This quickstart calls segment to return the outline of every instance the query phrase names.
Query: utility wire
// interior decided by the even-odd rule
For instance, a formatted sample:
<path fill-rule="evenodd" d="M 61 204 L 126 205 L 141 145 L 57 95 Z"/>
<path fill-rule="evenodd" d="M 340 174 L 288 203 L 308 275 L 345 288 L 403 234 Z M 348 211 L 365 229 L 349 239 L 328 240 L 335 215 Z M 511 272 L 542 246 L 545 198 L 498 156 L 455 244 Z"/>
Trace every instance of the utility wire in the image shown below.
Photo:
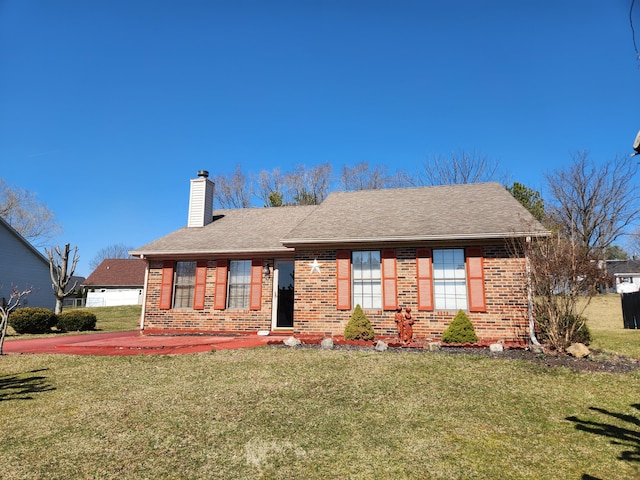
<path fill-rule="evenodd" d="M 634 28 L 632 15 L 635 2 L 635 0 L 632 0 L 631 3 L 629 14 L 630 27 L 631 27 L 633 45 L 635 50 L 636 56 L 637 59 L 640 60 L 640 53 L 638 49 L 635 37 L 635 30 Z"/>

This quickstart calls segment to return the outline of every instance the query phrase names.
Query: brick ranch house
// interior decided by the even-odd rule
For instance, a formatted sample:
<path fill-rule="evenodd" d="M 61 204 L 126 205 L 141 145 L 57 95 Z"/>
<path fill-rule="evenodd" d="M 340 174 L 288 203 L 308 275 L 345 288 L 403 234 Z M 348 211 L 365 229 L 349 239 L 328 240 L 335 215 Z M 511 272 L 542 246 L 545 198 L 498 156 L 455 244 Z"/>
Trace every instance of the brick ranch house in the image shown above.
<path fill-rule="evenodd" d="M 148 261 L 141 327 L 145 333 L 254 333 L 261 331 L 298 335 L 341 336 L 355 306 L 359 303 L 371 321 L 377 337 L 396 336 L 395 309 L 411 307 L 415 320 L 414 339 L 438 340 L 459 309 L 467 312 L 481 341 L 527 342 L 530 333 L 524 254 L 514 253 L 517 240 L 549 234 L 503 186 L 492 183 L 331 193 L 320 205 L 219 210 L 213 211 L 213 183 L 204 170 L 191 182 L 188 225 L 130 253 Z"/>

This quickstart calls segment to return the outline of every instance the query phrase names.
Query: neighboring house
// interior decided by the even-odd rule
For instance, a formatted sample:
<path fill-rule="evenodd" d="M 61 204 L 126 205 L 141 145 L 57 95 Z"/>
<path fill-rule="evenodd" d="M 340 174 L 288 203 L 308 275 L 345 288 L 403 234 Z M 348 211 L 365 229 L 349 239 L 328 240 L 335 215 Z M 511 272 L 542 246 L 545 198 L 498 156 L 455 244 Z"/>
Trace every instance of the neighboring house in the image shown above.
<path fill-rule="evenodd" d="M 8 300 L 14 286 L 22 291 L 30 287 L 32 292 L 23 298 L 22 306 L 55 308 L 55 299 L 52 288 L 48 259 L 3 219 L 0 217 L 0 297 Z"/>
<path fill-rule="evenodd" d="M 529 329 L 525 260 L 518 245 L 527 238 L 550 234 L 503 186 L 495 183 L 331 193 L 319 206 L 212 210 L 213 187 L 205 170 L 191 184 L 188 225 L 130 253 L 148 261 L 142 328 L 147 332 L 289 332 L 295 335 L 341 336 L 356 304 L 360 304 L 372 323 L 377 336 L 396 336 L 394 312 L 398 308 L 413 308 L 414 338 L 438 340 L 459 309 L 467 311 L 481 341 L 527 341 Z"/>
<path fill-rule="evenodd" d="M 87 288 L 86 301 L 86 307 L 129 305 L 142 304 L 143 297 L 146 262 L 139 259 L 105 259 L 89 276 L 82 285 Z"/>
<path fill-rule="evenodd" d="M 607 273 L 613 277 L 613 283 L 616 293 L 630 293 L 640 291 L 640 260 L 634 258 L 629 260 L 607 260 L 606 265 Z"/>

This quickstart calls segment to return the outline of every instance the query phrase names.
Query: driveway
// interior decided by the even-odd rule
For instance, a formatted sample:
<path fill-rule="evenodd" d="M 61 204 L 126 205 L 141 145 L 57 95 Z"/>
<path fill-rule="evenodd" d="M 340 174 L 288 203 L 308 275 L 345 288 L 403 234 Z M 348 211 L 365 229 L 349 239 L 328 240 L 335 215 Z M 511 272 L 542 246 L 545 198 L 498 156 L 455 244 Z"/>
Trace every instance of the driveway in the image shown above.
<path fill-rule="evenodd" d="M 46 338 L 5 340 L 2 353 L 10 354 L 46 353 L 115 356 L 162 354 L 180 354 L 205 352 L 217 350 L 245 348 L 262 346 L 274 342 L 274 337 L 253 335 L 185 335 L 175 336 L 153 335 L 144 335 L 137 331 L 99 333 L 75 335 L 63 335 Z"/>

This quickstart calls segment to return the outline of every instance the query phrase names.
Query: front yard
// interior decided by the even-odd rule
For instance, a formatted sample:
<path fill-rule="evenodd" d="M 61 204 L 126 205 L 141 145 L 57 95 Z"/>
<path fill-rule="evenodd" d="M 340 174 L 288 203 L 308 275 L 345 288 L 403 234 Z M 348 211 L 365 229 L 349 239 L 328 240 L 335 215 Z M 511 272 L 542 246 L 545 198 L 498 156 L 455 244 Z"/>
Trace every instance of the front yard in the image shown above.
<path fill-rule="evenodd" d="M 0 454 L 3 459 L 2 477 L 19 479 L 116 478 L 283 478 L 320 479 L 333 478 L 534 479 L 640 478 L 640 370 L 613 374 L 574 371 L 537 362 L 463 354 L 302 349 L 269 347 L 202 354 L 171 356 L 99 357 L 56 355 L 7 355 L 0 358 Z M 588 310 L 595 347 L 611 353 L 640 356 L 640 331 L 623 331 L 618 295 L 598 297 Z M 134 311 L 129 319 L 120 311 L 110 322 L 128 328 L 138 320 Z"/>
<path fill-rule="evenodd" d="M 464 355 L 266 348 L 178 356 L 96 357 L 53 355 L 12 355 L 1 357 L 0 402 L 2 417 L 0 450 L 5 478 L 287 478 L 437 478 L 537 478 L 639 478 L 640 455 L 638 397 L 640 374 L 575 373 L 565 368 L 551 368 L 529 362 Z"/>

